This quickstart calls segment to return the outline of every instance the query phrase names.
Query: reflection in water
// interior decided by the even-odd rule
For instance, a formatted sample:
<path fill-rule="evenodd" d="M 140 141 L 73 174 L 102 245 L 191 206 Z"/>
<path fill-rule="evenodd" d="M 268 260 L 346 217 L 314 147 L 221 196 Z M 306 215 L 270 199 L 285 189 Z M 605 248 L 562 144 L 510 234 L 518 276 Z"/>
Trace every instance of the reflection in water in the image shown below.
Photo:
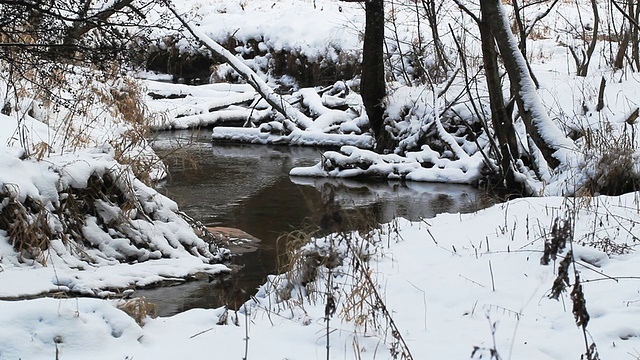
<path fill-rule="evenodd" d="M 441 213 L 463 213 L 476 211 L 492 203 L 491 199 L 476 189 L 461 185 L 425 183 L 415 182 L 365 182 L 348 179 L 290 177 L 291 181 L 297 185 L 312 186 L 322 193 L 332 190 L 336 192 L 336 200 L 343 209 L 368 208 L 376 208 L 378 215 L 377 221 L 382 223 L 390 221 L 396 217 L 402 217 L 415 222 L 425 218 L 431 218 Z"/>
<path fill-rule="evenodd" d="M 265 280 L 267 274 L 276 273 L 278 248 L 284 247 L 276 241 L 282 234 L 302 228 L 317 229 L 328 198 L 332 197 L 347 214 L 348 222 L 352 228 L 360 228 L 363 223 L 387 222 L 398 216 L 413 220 L 432 217 L 442 212 L 472 212 L 487 205 L 486 196 L 476 189 L 464 186 L 437 184 L 390 182 L 363 182 L 341 179 L 289 178 L 288 173 L 292 167 L 314 165 L 320 158 L 318 149 L 251 145 L 210 144 L 208 131 L 198 135 L 188 131 L 160 133 L 154 143 L 157 151 L 167 159 L 171 174 L 170 180 L 159 189 L 177 202 L 182 210 L 208 226 L 222 226 L 238 228 L 262 240 L 257 251 L 239 256 L 234 261 L 244 269 L 220 284 L 196 281 L 176 286 L 138 291 L 150 301 L 158 304 L 160 315 L 169 315 L 195 307 L 217 307 L 227 303 L 232 307 L 240 306 Z M 190 140 L 186 154 L 198 167 L 184 166 L 190 162 L 174 148 L 177 142 Z"/>

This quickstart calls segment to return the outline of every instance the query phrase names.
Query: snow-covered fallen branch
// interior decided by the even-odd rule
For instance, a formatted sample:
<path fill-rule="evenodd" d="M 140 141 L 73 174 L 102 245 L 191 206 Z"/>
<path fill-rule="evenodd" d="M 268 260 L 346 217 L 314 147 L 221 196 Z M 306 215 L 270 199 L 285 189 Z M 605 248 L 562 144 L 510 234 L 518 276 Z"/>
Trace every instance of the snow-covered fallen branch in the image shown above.
<path fill-rule="evenodd" d="M 304 129 L 312 125 L 312 120 L 292 106 L 279 95 L 250 68 L 239 58 L 234 55 L 212 39 L 196 26 L 184 20 L 180 14 L 175 9 L 169 0 L 163 0 L 164 3 L 181 23 L 184 25 L 195 38 L 215 54 L 223 58 L 234 70 L 264 98 L 267 103 L 286 118 L 292 120 L 298 126 Z"/>
<path fill-rule="evenodd" d="M 431 182 L 444 182 L 464 184 L 474 184 L 482 178 L 481 170 L 484 165 L 484 160 L 480 153 L 457 160 L 442 159 L 439 154 L 425 145 L 421 151 L 411 152 L 403 156 L 395 154 L 388 154 L 384 155 L 350 146 L 342 146 L 339 152 L 333 151 L 326 151 L 319 163 L 311 167 L 298 167 L 291 170 L 290 175 L 295 176 L 340 177 L 344 178 L 351 177 L 374 177 L 388 179 L 402 179 Z"/>
<path fill-rule="evenodd" d="M 263 123 L 259 128 L 243 128 L 217 127 L 213 129 L 212 139 L 218 141 L 224 141 L 239 142 L 257 144 L 270 144 L 279 145 L 284 144 L 298 146 L 312 146 L 335 147 L 345 145 L 355 146 L 364 149 L 372 149 L 374 142 L 373 137 L 369 135 L 347 134 L 340 134 L 316 132 L 311 132 L 295 129 L 287 134 L 283 133 L 283 128 L 280 122 Z"/>

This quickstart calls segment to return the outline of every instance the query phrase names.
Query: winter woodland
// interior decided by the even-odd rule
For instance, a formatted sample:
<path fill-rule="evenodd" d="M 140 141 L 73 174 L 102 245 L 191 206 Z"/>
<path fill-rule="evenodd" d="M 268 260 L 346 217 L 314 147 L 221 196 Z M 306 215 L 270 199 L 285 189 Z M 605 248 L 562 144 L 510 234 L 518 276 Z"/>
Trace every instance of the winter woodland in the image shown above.
<path fill-rule="evenodd" d="M 639 242 L 640 141 L 637 134 L 640 105 L 640 5 L 634 1 L 610 0 L 107 0 L 20 1 L 0 0 L 0 320 L 0 359 L 314 359 L 626 359 L 640 359 L 639 272 L 635 249 Z M 154 317 L 153 305 L 137 295 L 138 289 L 201 278 L 216 279 L 234 271 L 229 243 L 157 190 L 170 175 L 162 157 L 150 146 L 155 133 L 178 129 L 197 129 L 211 133 L 211 141 L 276 146 L 308 146 L 320 149 L 316 165 L 291 168 L 290 175 L 297 178 L 336 178 L 385 184 L 428 183 L 465 184 L 502 197 L 500 203 L 470 214 L 443 214 L 413 222 L 401 217 L 363 229 L 345 227 L 345 214 L 328 193 L 320 229 L 282 234 L 288 245 L 281 273 L 268 275 L 239 308 L 192 309 L 172 316 Z"/>

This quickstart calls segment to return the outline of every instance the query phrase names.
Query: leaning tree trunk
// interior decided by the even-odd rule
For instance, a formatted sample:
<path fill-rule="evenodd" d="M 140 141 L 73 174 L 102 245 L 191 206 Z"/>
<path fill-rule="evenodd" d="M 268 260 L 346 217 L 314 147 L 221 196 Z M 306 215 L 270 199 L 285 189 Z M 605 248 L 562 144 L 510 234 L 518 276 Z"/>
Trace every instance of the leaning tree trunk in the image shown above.
<path fill-rule="evenodd" d="M 565 135 L 550 118 L 537 93 L 535 84 L 530 76 L 527 64 L 519 48 L 516 40 L 510 28 L 510 24 L 500 0 L 480 0 L 482 18 L 489 26 L 502 56 L 505 68 L 508 74 L 520 115 L 533 142 L 537 146 L 548 165 L 553 168 L 567 161 L 568 151 L 576 150 L 574 142 L 568 139 Z"/>
<path fill-rule="evenodd" d="M 497 55 L 494 38 L 490 28 L 485 19 L 477 23 L 480 30 L 484 69 L 489 95 L 492 122 L 494 131 L 498 139 L 500 154 L 500 167 L 506 188 L 517 190 L 522 192 L 522 184 L 518 182 L 513 164 L 518 157 L 518 148 L 515 130 L 513 126 L 512 120 L 505 107 Z"/>

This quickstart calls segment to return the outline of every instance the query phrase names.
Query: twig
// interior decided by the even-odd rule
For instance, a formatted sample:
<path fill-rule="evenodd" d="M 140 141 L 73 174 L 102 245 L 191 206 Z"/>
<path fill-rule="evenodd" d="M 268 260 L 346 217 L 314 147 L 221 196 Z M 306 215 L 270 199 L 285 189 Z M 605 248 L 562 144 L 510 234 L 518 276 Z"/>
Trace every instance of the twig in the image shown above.
<path fill-rule="evenodd" d="M 408 360 L 412 360 L 414 359 L 407 344 L 402 336 L 385 303 L 378 292 L 375 284 L 367 271 L 364 271 L 365 267 L 358 256 L 354 256 L 353 258 L 358 270 L 361 272 L 365 280 L 371 288 L 376 301 L 385 317 L 388 321 L 392 331 L 393 337 L 400 342 L 400 344 L 405 352 L 406 358 Z M 353 249 L 353 245 L 348 241 L 345 241 L 349 252 L 355 255 L 357 252 Z"/>
<path fill-rule="evenodd" d="M 246 303 L 242 305 L 244 306 L 244 307 L 245 327 L 245 351 L 244 355 L 243 360 L 247 360 L 248 358 L 249 336 L 249 332 L 248 327 L 249 329 L 249 323 L 248 319 L 249 315 L 248 315 L 246 307 Z"/>
<path fill-rule="evenodd" d="M 494 276 L 492 268 L 491 262 L 489 259 L 489 268 L 491 276 L 492 290 L 494 293 L 495 291 L 495 287 Z"/>
<path fill-rule="evenodd" d="M 209 328 L 205 330 L 199 332 L 189 337 L 191 339 L 203 334 L 210 331 L 214 329 L 214 327 L 210 327 L 212 328 Z"/>
<path fill-rule="evenodd" d="M 474 284 L 484 288 L 485 286 L 475 281 L 460 274 L 459 275 L 459 276 L 468 281 Z"/>
<path fill-rule="evenodd" d="M 427 304 L 426 295 L 425 291 L 419 288 L 414 284 L 408 280 L 407 281 L 408 283 L 416 289 L 421 292 L 423 296 L 424 316 L 424 329 L 426 332 L 427 328 Z"/>
<path fill-rule="evenodd" d="M 433 241 L 435 245 L 438 245 L 438 243 L 434 236 L 432 234 L 429 229 L 426 229 L 428 234 L 429 234 Z"/>

